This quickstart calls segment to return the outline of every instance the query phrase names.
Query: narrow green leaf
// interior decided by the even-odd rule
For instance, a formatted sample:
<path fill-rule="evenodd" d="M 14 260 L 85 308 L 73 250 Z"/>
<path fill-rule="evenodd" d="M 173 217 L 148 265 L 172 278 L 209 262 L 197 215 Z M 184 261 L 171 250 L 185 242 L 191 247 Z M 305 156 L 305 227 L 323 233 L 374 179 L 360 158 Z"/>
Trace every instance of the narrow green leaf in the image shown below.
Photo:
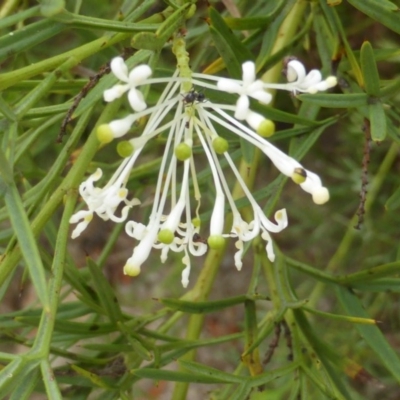
<path fill-rule="evenodd" d="M 69 333 L 78 335 L 82 335 L 95 336 L 116 332 L 117 328 L 114 324 L 108 323 L 89 323 L 69 321 L 58 319 L 55 322 L 54 331 L 64 333 Z M 28 325 L 37 326 L 39 322 L 39 317 L 30 317 L 22 316 L 20 317 L 16 317 L 15 320 Z"/>
<path fill-rule="evenodd" d="M 256 296 L 240 295 L 242 296 L 233 297 L 221 300 L 216 301 L 202 302 L 195 302 L 176 299 L 158 299 L 162 304 L 170 308 L 184 312 L 196 314 L 201 314 L 205 313 L 214 312 L 235 305 L 244 303 L 247 300 L 268 300 L 264 297 L 260 296 Z"/>
<path fill-rule="evenodd" d="M 242 383 L 248 380 L 248 377 L 239 376 L 227 373 L 215 368 L 209 367 L 200 363 L 192 361 L 182 360 L 178 360 L 178 364 L 183 368 L 194 374 L 198 375 L 208 376 L 229 383 Z"/>
<path fill-rule="evenodd" d="M 286 257 L 285 259 L 288 265 L 294 268 L 299 271 L 304 273 L 322 282 L 329 283 L 337 283 L 337 278 L 330 274 L 325 272 L 320 269 L 314 268 L 309 265 L 299 261 Z"/>
<path fill-rule="evenodd" d="M 12 179 L 11 169 L 4 154 L 0 149 L 0 186 L 4 188 L 7 187 L 4 198 L 11 222 L 27 267 L 29 271 L 30 277 L 35 288 L 37 295 L 45 309 L 49 309 L 49 300 L 47 288 L 47 284 L 43 264 L 39 252 L 36 241 L 34 237 L 29 219 L 24 209 L 20 195 Z"/>
<path fill-rule="evenodd" d="M 374 54 L 373 49 L 371 45 L 367 40 L 362 44 L 360 56 L 361 67 L 365 85 L 365 90 L 368 95 L 375 97 L 379 97 L 380 93 L 379 76 Z"/>
<path fill-rule="evenodd" d="M 329 387 L 327 387 L 330 393 L 334 392 L 335 396 L 331 395 L 332 399 L 340 398 L 341 399 L 350 399 L 351 397 L 345 384 L 344 383 L 344 379 L 345 374 L 353 378 L 358 373 L 364 369 L 361 366 L 350 359 L 342 355 L 333 347 L 320 339 L 320 335 L 310 324 L 306 318 L 302 310 L 294 310 L 293 314 L 298 325 L 311 347 L 324 366 L 326 374 L 325 373 L 320 375 L 317 379 L 322 379 L 326 380 L 326 375 L 329 377 Z"/>
<path fill-rule="evenodd" d="M 251 109 L 260 113 L 267 118 L 279 122 L 285 122 L 290 124 L 294 124 L 306 126 L 314 126 L 322 122 L 317 122 L 300 116 L 296 114 L 294 114 L 269 106 L 267 106 L 257 102 L 252 102 Z M 314 96 L 313 94 L 309 96 Z"/>
<path fill-rule="evenodd" d="M 256 149 L 254 145 L 250 143 L 246 140 L 244 138 L 240 138 L 240 146 L 243 158 L 244 161 L 250 166 L 252 165 L 256 153 Z"/>
<path fill-rule="evenodd" d="M 267 15 L 259 17 L 258 16 L 254 17 L 247 17 L 239 18 L 225 17 L 224 20 L 227 26 L 232 29 L 239 30 L 252 30 L 260 28 L 266 29 L 269 23 L 271 23 L 275 18 L 282 10 L 286 3 L 286 0 L 280 0 L 276 7 L 272 12 Z"/>
<path fill-rule="evenodd" d="M 71 365 L 71 367 L 76 373 L 92 382 L 94 386 L 109 390 L 114 389 L 114 387 L 107 383 L 97 375 L 94 373 L 86 370 L 76 365 Z"/>
<path fill-rule="evenodd" d="M 337 277 L 337 282 L 346 285 L 365 281 L 372 280 L 397 274 L 400 272 L 400 261 L 396 261 L 391 263 L 387 263 L 374 267 L 363 270 L 350 274 Z"/>
<path fill-rule="evenodd" d="M 11 56 L 14 56 L 31 48 L 58 34 L 66 29 L 66 25 L 47 19 L 29 24 L 22 29 L 14 31 L 12 35 L 8 34 L 0 38 L 0 62 Z"/>
<path fill-rule="evenodd" d="M 368 98 L 367 94 L 363 93 L 339 94 L 302 94 L 297 96 L 298 99 L 305 102 L 327 108 L 353 108 L 360 107 L 368 105 Z"/>
<path fill-rule="evenodd" d="M 20 24 L 27 19 L 34 16 L 39 16 L 40 6 L 34 6 L 32 7 L 27 9 L 19 12 L 15 12 L 5 17 L 3 16 L 0 21 L 0 30 L 2 30 L 8 27 L 15 25 L 19 23 Z"/>
<path fill-rule="evenodd" d="M 369 114 L 370 125 L 371 137 L 375 142 L 380 142 L 384 140 L 386 136 L 387 132 L 387 127 L 385 111 L 383 105 L 380 101 L 375 102 L 377 103 L 370 104 L 368 108 Z"/>
<path fill-rule="evenodd" d="M 362 318 L 344 315 L 328 313 L 329 312 L 324 312 L 304 306 L 302 309 L 307 312 L 324 317 L 329 319 L 345 321 L 352 323 L 359 324 L 364 324 L 373 325 L 377 323 L 377 321 L 373 319 L 368 318 Z"/>
<path fill-rule="evenodd" d="M 275 370 L 268 371 L 261 374 L 257 376 L 252 377 L 251 380 L 251 386 L 254 387 L 259 387 L 273 380 L 290 373 L 299 368 L 300 364 L 300 363 L 296 362 L 292 362 L 287 365 L 287 366 L 275 369 Z"/>
<path fill-rule="evenodd" d="M 32 393 L 38 383 L 40 378 L 39 369 L 35 369 L 28 374 L 23 380 L 23 384 L 17 385 L 14 387 L 12 392 L 9 397 L 9 400 L 29 400 L 33 398 Z"/>
<path fill-rule="evenodd" d="M 0 398 L 2 399 L 6 398 L 7 394 L 15 387 L 18 386 L 34 367 L 36 364 L 36 362 L 28 362 L 28 360 L 21 357 L 17 357 L 6 366 L 0 370 Z"/>
<path fill-rule="evenodd" d="M 237 400 L 248 399 L 252 389 L 250 385 L 250 384 L 245 382 L 237 386 L 236 390 L 234 392 L 230 398 L 230 400 Z"/>
<path fill-rule="evenodd" d="M 399 13 L 399 7 L 390 1 L 386 0 L 348 0 L 349 3 L 362 12 L 367 15 L 371 18 L 379 22 L 395 32 L 400 34 Z"/>
<path fill-rule="evenodd" d="M 365 325 L 355 325 L 355 327 L 359 333 L 371 348 L 397 381 L 400 385 L 400 359 L 377 326 Z M 347 313 L 364 318 L 369 318 L 369 316 L 365 310 L 357 296 L 349 290 L 345 288 L 337 286 L 336 288 L 336 292 L 342 306 Z"/>
<path fill-rule="evenodd" d="M 159 381 L 160 380 L 177 382 L 194 383 L 206 383 L 210 384 L 217 383 L 231 383 L 224 380 L 222 380 L 212 376 L 197 376 L 191 373 L 163 370 L 151 368 L 145 368 L 141 369 L 136 369 L 129 371 L 134 375 L 142 378 L 146 378 L 155 380 Z"/>
<path fill-rule="evenodd" d="M 256 312 L 255 302 L 250 300 L 246 300 L 245 305 L 245 350 L 241 357 L 242 361 L 247 367 L 251 373 L 251 375 L 256 375 L 263 371 L 261 365 L 258 346 L 254 346 L 254 344 L 257 340 L 258 330 L 258 326 Z"/>
<path fill-rule="evenodd" d="M 216 47 L 226 66 L 231 77 L 236 78 L 240 78 L 242 74 L 241 66 L 243 62 L 253 60 L 254 56 L 250 51 L 233 33 L 228 27 L 218 11 L 211 7 L 209 7 L 209 15 L 211 23 L 210 30 L 212 36 Z"/>
<path fill-rule="evenodd" d="M 105 277 L 102 271 L 92 259 L 87 258 L 87 265 L 91 274 L 96 292 L 97 292 L 99 300 L 106 314 L 114 324 L 115 323 L 122 320 L 122 313 L 113 289 L 108 281 Z"/>
<path fill-rule="evenodd" d="M 14 112 L 18 117 L 19 120 L 39 102 L 43 97 L 47 95 L 55 82 L 57 81 L 60 72 L 61 71 L 57 70 L 47 75 L 34 89 L 32 89 L 29 93 L 22 98 L 14 108 Z"/>
<path fill-rule="evenodd" d="M 153 24 L 135 23 L 124 21 L 119 21 L 96 18 L 77 14 L 73 14 L 65 10 L 63 12 L 55 16 L 53 19 L 64 24 L 67 24 L 71 27 L 81 27 L 89 29 L 97 29 L 106 30 L 114 32 L 127 32 L 150 31 L 155 31 L 159 26 L 159 24 Z"/>
<path fill-rule="evenodd" d="M 345 49 L 346 55 L 351 67 L 353 73 L 359 86 L 363 86 L 363 79 L 361 69 L 356 58 L 352 48 L 349 43 L 347 37 L 347 33 L 343 27 L 341 19 L 338 14 L 335 8 L 328 6 L 325 0 L 320 0 L 321 6 L 327 16 L 328 19 L 334 26 L 333 30 L 339 32 L 341 42 L 342 42 Z"/>
<path fill-rule="evenodd" d="M 362 281 L 351 284 L 351 288 L 355 289 L 359 291 L 374 292 L 387 292 L 400 293 L 400 278 L 381 278 L 383 279 L 378 279 L 370 281 Z"/>
<path fill-rule="evenodd" d="M 127 327 L 121 327 L 122 323 L 118 324 L 121 330 L 125 333 L 130 345 L 132 346 L 131 351 L 133 350 L 136 354 L 139 357 L 144 360 L 149 361 L 154 359 L 153 355 L 148 349 L 145 345 L 145 344 L 142 338 L 138 335 L 137 334 L 134 338 L 132 334 L 130 336 L 126 328 Z"/>

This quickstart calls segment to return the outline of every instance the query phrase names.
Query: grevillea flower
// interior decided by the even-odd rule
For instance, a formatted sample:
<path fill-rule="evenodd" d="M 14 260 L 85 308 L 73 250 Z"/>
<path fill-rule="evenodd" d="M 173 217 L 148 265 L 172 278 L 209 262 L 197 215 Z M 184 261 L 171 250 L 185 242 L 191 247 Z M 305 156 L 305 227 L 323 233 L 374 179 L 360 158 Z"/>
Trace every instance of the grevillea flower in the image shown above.
<path fill-rule="evenodd" d="M 118 84 L 109 89 L 104 92 L 104 101 L 110 102 L 121 97 L 124 93 L 128 91 L 128 99 L 131 106 L 134 111 L 142 111 L 147 107 L 142 94 L 136 87 L 145 84 L 147 79 L 149 78 L 152 72 L 150 67 L 147 65 L 142 65 L 136 66 L 128 75 L 128 68 L 121 57 L 116 57 L 111 61 L 110 66 L 112 73 L 121 81 L 125 84 Z"/>
<path fill-rule="evenodd" d="M 264 138 L 273 133 L 274 123 L 250 109 L 249 96 L 265 104 L 272 101 L 267 89 L 283 89 L 293 92 L 314 92 L 328 89 L 336 84 L 336 78 L 331 76 L 323 81 L 319 71 L 313 70 L 307 75 L 303 66 L 298 60 L 291 60 L 287 65 L 288 84 L 269 84 L 256 79 L 254 62 L 248 61 L 242 65 L 243 74 L 242 81 L 194 73 L 182 74 L 177 70 L 173 76 L 168 78 L 150 78 L 151 72 L 149 67 L 143 65 L 136 67 L 128 74 L 128 69 L 121 58 L 116 58 L 111 63 L 112 72 L 125 84 L 118 84 L 104 93 L 105 100 L 111 101 L 127 91 L 130 104 L 135 113 L 98 127 L 98 139 L 105 143 L 127 134 L 134 122 L 143 117 L 149 118 L 141 135 L 125 142 L 128 153 L 122 164 L 103 189 L 94 187 L 94 183 L 101 178 L 101 170 L 97 171 L 81 184 L 80 193 L 88 207 L 88 211 L 80 211 L 71 217 L 71 223 L 79 222 L 72 235 L 76 238 L 86 227 L 95 213 L 102 218 L 118 222 L 127 220 L 129 208 L 140 203 L 137 199 L 128 201 L 126 185 L 131 170 L 147 142 L 161 133 L 167 133 L 167 139 L 159 172 L 152 209 L 147 224 L 142 221 L 127 221 L 125 228 L 127 234 L 138 241 L 124 267 L 124 273 L 133 276 L 138 275 L 153 248 L 161 250 L 161 261 L 165 262 L 170 251 L 183 253 L 182 283 L 185 288 L 189 284 L 190 256 L 202 256 L 209 248 L 221 250 L 227 238 L 236 238 L 236 252 L 234 258 L 237 269 L 241 270 L 244 244 L 259 235 L 266 241 L 267 257 L 273 262 L 275 257 L 272 240 L 270 234 L 282 231 L 288 224 L 286 209 L 275 212 L 274 221 L 269 220 L 247 187 L 229 153 L 229 142 L 218 133 L 228 131 L 254 145 L 266 155 L 280 172 L 289 177 L 311 196 L 316 204 L 322 204 L 329 200 L 329 193 L 316 174 L 303 168 L 299 162 L 284 153 Z M 201 229 L 199 212 L 201 196 L 193 148 L 194 144 L 200 145 L 210 167 L 215 199 L 208 230 L 205 241 L 200 235 Z M 236 205 L 220 162 L 221 158 L 226 160 L 249 202 L 254 218 L 249 222 L 244 221 Z M 205 98 L 204 94 L 192 87 L 223 91 L 240 95 L 235 105 L 216 104 Z M 138 86 L 145 84 L 162 84 L 166 85 L 155 106 L 147 108 Z M 225 217 L 227 204 L 233 214 L 232 225 L 227 227 Z M 120 203 L 124 204 L 120 216 L 114 215 Z"/>

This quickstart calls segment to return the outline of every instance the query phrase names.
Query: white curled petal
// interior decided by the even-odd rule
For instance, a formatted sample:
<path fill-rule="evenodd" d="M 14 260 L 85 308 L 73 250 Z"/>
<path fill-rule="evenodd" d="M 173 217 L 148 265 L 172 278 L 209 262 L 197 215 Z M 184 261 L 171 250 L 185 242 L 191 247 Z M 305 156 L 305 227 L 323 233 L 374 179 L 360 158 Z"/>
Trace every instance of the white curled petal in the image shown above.
<path fill-rule="evenodd" d="M 309 88 L 308 92 L 311 93 L 315 93 L 319 91 L 325 91 L 334 86 L 337 84 L 337 81 L 335 77 L 328 77 L 326 80 L 319 82 L 310 88 Z"/>
<path fill-rule="evenodd" d="M 297 60 L 292 60 L 288 62 L 287 67 L 287 78 L 288 82 L 296 82 L 294 81 L 301 82 L 306 76 L 306 72 L 305 68 L 303 64 Z"/>
<path fill-rule="evenodd" d="M 304 84 L 304 87 L 310 87 L 317 84 L 322 81 L 322 75 L 320 71 L 315 69 L 309 72 L 305 78 L 302 83 L 302 87 Z"/>
<path fill-rule="evenodd" d="M 205 254 L 207 252 L 208 248 L 206 244 L 201 242 L 193 242 L 192 237 L 189 241 L 189 246 L 188 244 L 190 254 L 194 255 L 195 256 L 201 256 Z"/>
<path fill-rule="evenodd" d="M 120 80 L 124 82 L 128 82 L 128 68 L 124 61 L 122 57 L 117 57 L 113 58 L 110 64 L 110 66 L 111 70 L 116 77 Z"/>
<path fill-rule="evenodd" d="M 78 222 L 88 216 L 92 214 L 92 212 L 88 210 L 81 210 L 71 216 L 69 220 L 69 223 L 73 224 Z"/>
<path fill-rule="evenodd" d="M 282 209 L 275 212 L 274 217 L 278 224 L 279 230 L 278 232 L 284 229 L 288 226 L 288 219 L 286 209 Z"/>
<path fill-rule="evenodd" d="M 239 240 L 235 242 L 235 246 L 238 250 L 235 254 L 234 256 L 235 266 L 239 272 L 240 271 L 241 271 L 243 265 L 242 261 L 243 251 L 244 246 L 243 245 L 243 241 Z"/>
<path fill-rule="evenodd" d="M 74 239 L 80 236 L 81 233 L 85 230 L 89 223 L 88 221 L 84 220 L 83 220 L 76 226 L 71 235 L 71 238 Z"/>
<path fill-rule="evenodd" d="M 129 88 L 130 87 L 126 84 L 122 85 L 117 84 L 112 87 L 113 88 L 108 89 L 103 92 L 103 97 L 106 102 L 111 102 L 118 98 L 120 98 Z"/>
<path fill-rule="evenodd" d="M 254 62 L 250 61 L 246 62 L 242 64 L 242 69 L 243 73 L 242 78 L 244 85 L 248 85 L 255 81 L 256 76 L 255 67 L 255 66 Z"/>
<path fill-rule="evenodd" d="M 185 254 L 183 258 L 182 259 L 183 264 L 187 266 L 183 269 L 181 276 L 181 282 L 183 287 L 186 289 L 189 283 L 190 269 L 191 271 L 190 258 L 185 248 Z"/>
<path fill-rule="evenodd" d="M 269 93 L 263 90 L 259 90 L 254 92 L 253 92 L 250 94 L 249 95 L 253 98 L 259 101 L 264 104 L 268 104 L 270 103 L 272 99 L 272 95 Z"/>
<path fill-rule="evenodd" d="M 274 254 L 273 244 L 270 236 L 268 232 L 264 230 L 261 236 L 263 240 L 264 240 L 267 242 L 266 246 L 266 250 L 268 259 L 272 262 L 274 262 L 275 258 L 275 252 Z"/>
<path fill-rule="evenodd" d="M 135 89 L 131 89 L 128 94 L 128 99 L 131 106 L 134 111 L 139 112 L 145 110 L 147 106 L 145 100 L 144 102 L 143 94 L 139 91 Z"/>
<path fill-rule="evenodd" d="M 125 231 L 127 235 L 137 240 L 142 240 L 145 235 L 146 231 L 146 227 L 144 224 L 135 222 L 136 221 L 128 221 L 125 226 Z"/>
<path fill-rule="evenodd" d="M 165 263 L 165 262 L 167 259 L 169 250 L 169 246 L 163 244 L 161 248 L 162 248 L 160 257 L 161 263 Z"/>
<path fill-rule="evenodd" d="M 237 101 L 236 106 L 235 114 L 234 115 L 236 119 L 241 120 L 245 119 L 249 111 L 249 100 L 247 96 L 245 95 L 241 95 Z"/>
<path fill-rule="evenodd" d="M 224 91 L 230 93 L 240 93 L 242 89 L 241 85 L 238 83 L 230 79 L 222 78 L 218 80 L 217 84 L 217 88 L 222 91 Z"/>
<path fill-rule="evenodd" d="M 89 211 L 84 211 L 86 212 L 79 212 L 75 214 L 78 215 L 79 213 L 79 219 L 75 221 L 75 218 L 72 222 L 71 220 L 73 216 L 71 217 L 70 222 L 70 223 L 74 223 L 81 219 L 83 219 L 78 224 L 73 231 L 70 238 L 74 239 L 79 236 L 86 229 L 88 225 L 91 221 L 93 217 L 93 213 Z"/>
<path fill-rule="evenodd" d="M 268 219 L 265 215 L 260 208 L 259 213 L 260 219 L 264 228 L 271 232 L 277 233 L 281 231 L 287 227 L 288 223 L 287 214 L 285 209 L 278 210 L 274 215 L 276 222 L 277 220 L 277 224 L 275 224 Z"/>
<path fill-rule="evenodd" d="M 145 65 L 140 65 L 135 67 L 129 74 L 129 83 L 132 85 L 136 86 L 145 82 L 145 80 L 151 76 L 152 72 L 151 68 L 147 65 L 143 64 Z"/>
<path fill-rule="evenodd" d="M 102 170 L 98 167 L 95 172 L 96 173 L 91 174 L 87 180 L 82 182 L 79 187 L 79 192 L 81 196 L 85 201 L 89 201 L 90 196 L 94 196 L 98 193 L 100 189 L 94 187 L 93 183 L 99 180 L 102 176 Z"/>

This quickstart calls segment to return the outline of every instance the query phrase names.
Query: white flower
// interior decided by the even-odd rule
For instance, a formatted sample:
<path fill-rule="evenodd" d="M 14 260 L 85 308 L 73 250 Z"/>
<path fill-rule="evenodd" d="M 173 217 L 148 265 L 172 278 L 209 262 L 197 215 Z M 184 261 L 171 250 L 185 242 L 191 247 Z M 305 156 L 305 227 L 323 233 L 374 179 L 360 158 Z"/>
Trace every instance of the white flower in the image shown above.
<path fill-rule="evenodd" d="M 104 220 L 111 220 L 115 222 L 121 222 L 127 219 L 129 209 L 133 206 L 141 203 L 138 199 L 127 200 L 127 196 L 128 192 L 125 186 L 131 167 L 136 157 L 135 154 L 128 160 L 127 158 L 104 188 L 99 188 L 94 186 L 94 182 L 98 181 L 102 176 L 102 171 L 99 167 L 86 181 L 82 182 L 79 188 L 79 192 L 88 207 L 88 210 L 82 210 L 72 215 L 69 222 L 78 224 L 72 233 L 71 237 L 74 238 L 78 237 L 88 225 L 92 219 L 94 213 Z M 121 211 L 120 217 L 114 214 L 121 203 L 125 204 Z"/>
<path fill-rule="evenodd" d="M 249 96 L 267 105 L 271 100 L 271 95 L 264 90 L 269 88 L 312 93 L 332 87 L 337 81 L 333 76 L 323 81 L 320 72 L 315 70 L 306 75 L 304 66 L 296 60 L 289 61 L 287 65 L 288 84 L 269 84 L 256 79 L 254 62 L 244 62 L 242 81 L 198 74 L 178 78 L 178 71 L 170 78 L 148 79 L 151 73 L 149 66 L 137 66 L 128 74 L 128 68 L 121 57 L 111 61 L 111 70 L 124 84 L 115 86 L 104 93 L 105 100 L 111 101 L 127 91 L 130 104 L 136 112 L 102 126 L 101 141 L 105 143 L 126 134 L 137 119 L 147 116 L 147 123 L 140 136 L 129 140 L 133 150 L 132 155 L 126 158 L 103 189 L 94 187 L 94 183 L 102 177 L 100 169 L 80 185 L 80 193 L 88 208 L 71 217 L 71 223 L 78 223 L 72 237 L 78 236 L 86 227 L 96 212 L 101 218 L 120 222 L 126 219 L 130 207 L 140 202 L 136 199 L 128 202 L 126 185 L 131 170 L 142 149 L 150 139 L 161 133 L 167 138 L 161 163 L 151 212 L 147 225 L 137 221 L 127 221 L 125 228 L 127 234 L 138 241 L 124 267 L 124 273 L 136 277 L 146 262 L 153 248 L 160 250 L 161 262 L 165 262 L 170 251 L 183 254 L 182 286 L 188 287 L 191 267 L 190 256 L 203 256 L 209 247 L 218 250 L 222 249 L 227 238 L 236 238 L 234 260 L 237 270 L 242 269 L 244 245 L 260 234 L 266 242 L 266 252 L 271 263 L 276 258 L 270 233 L 280 232 L 289 224 L 285 208 L 274 213 L 275 222 L 269 220 L 247 187 L 228 152 L 229 142 L 218 134 L 222 131 L 229 131 L 260 149 L 271 161 L 280 172 L 289 177 L 311 195 L 315 204 L 324 204 L 329 198 L 329 192 L 322 184 L 318 175 L 305 169 L 298 161 L 287 155 L 263 138 L 273 133 L 274 124 L 263 116 L 249 109 Z M 200 144 L 210 167 L 215 194 L 207 241 L 201 238 L 199 213 L 201 196 L 192 147 Z M 244 221 L 237 207 L 219 160 L 220 156 L 225 158 L 249 203 L 252 211 L 252 221 Z M 213 90 L 220 90 L 240 95 L 236 105 L 215 104 L 210 101 L 188 101 L 187 95 L 196 100 L 204 97 L 193 85 Z M 148 109 L 142 95 L 135 87 L 151 83 L 168 83 L 156 104 Z M 233 216 L 232 226 L 226 228 L 225 211 L 228 204 Z M 114 214 L 121 202 L 125 204 L 119 217 Z M 252 129 L 244 125 L 239 120 L 245 120 Z M 182 175 L 178 172 L 180 164 L 183 168 Z"/>
<path fill-rule="evenodd" d="M 238 93 L 240 96 L 236 104 L 235 117 L 237 119 L 242 120 L 246 118 L 249 108 L 249 96 L 254 98 L 265 104 L 269 104 L 272 98 L 271 94 L 270 94 L 263 89 L 263 82 L 259 80 L 256 80 L 255 69 L 255 64 L 251 61 L 247 61 L 242 66 L 243 75 L 242 76 L 242 81 L 238 81 L 231 79 L 222 78 L 218 80 L 217 87 L 218 89 L 230 93 Z"/>
<path fill-rule="evenodd" d="M 325 91 L 337 85 L 337 78 L 333 76 L 329 76 L 324 81 L 320 71 L 315 69 L 310 71 L 307 75 L 304 65 L 299 61 L 294 59 L 287 62 L 286 69 L 286 77 L 289 83 L 283 84 L 264 83 L 264 89 L 279 89 L 291 91 L 295 94 L 299 92 L 314 94 L 320 91 Z"/>
<path fill-rule="evenodd" d="M 142 65 L 136 66 L 128 75 L 128 68 L 122 57 L 117 57 L 111 60 L 110 66 L 113 73 L 120 81 L 125 82 L 125 84 L 118 84 L 109 89 L 104 92 L 104 101 L 110 102 L 121 97 L 124 93 L 128 91 L 128 99 L 131 106 L 134 111 L 143 111 L 147 106 L 144 100 L 142 93 L 136 89 L 137 86 L 145 84 L 147 80 L 152 74 L 151 68 L 147 65 Z"/>

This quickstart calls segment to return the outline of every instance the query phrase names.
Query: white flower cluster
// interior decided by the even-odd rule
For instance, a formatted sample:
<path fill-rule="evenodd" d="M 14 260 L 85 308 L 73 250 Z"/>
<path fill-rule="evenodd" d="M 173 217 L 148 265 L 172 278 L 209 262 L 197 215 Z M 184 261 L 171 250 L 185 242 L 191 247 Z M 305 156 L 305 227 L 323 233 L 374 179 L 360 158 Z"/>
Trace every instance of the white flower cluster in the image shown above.
<path fill-rule="evenodd" d="M 244 244 L 260 234 L 265 241 L 268 258 L 273 261 L 275 257 L 270 232 L 280 232 L 288 225 L 286 209 L 275 212 L 275 223 L 268 219 L 245 184 L 228 152 L 228 142 L 217 133 L 222 127 L 248 141 L 266 154 L 279 171 L 291 178 L 313 197 L 314 203 L 323 204 L 329 199 L 329 194 L 316 174 L 303 168 L 298 162 L 275 147 L 263 137 L 272 135 L 274 128 L 273 123 L 250 109 L 249 96 L 267 105 L 273 99 L 267 89 L 284 89 L 294 93 L 301 92 L 313 93 L 325 90 L 336 85 L 336 78 L 331 76 L 324 80 L 317 69 L 306 74 L 303 64 L 296 60 L 289 61 L 287 65 L 287 84 L 269 84 L 256 79 L 254 62 L 244 62 L 242 81 L 194 73 L 189 81 L 191 85 L 240 95 L 235 105 L 215 104 L 205 98 L 204 94 L 193 89 L 182 93 L 182 86 L 189 80 L 178 76 L 178 71 L 170 78 L 150 78 L 152 71 L 148 65 L 137 65 L 130 73 L 122 58 L 118 57 L 111 61 L 111 71 L 122 82 L 105 91 L 104 98 L 107 102 L 113 101 L 127 92 L 130 105 L 135 113 L 98 127 L 99 141 L 107 142 L 125 135 L 138 118 L 147 117 L 147 123 L 140 136 L 129 140 L 129 154 L 104 188 L 93 187 L 102 175 L 100 168 L 80 185 L 79 192 L 89 208 L 72 215 L 70 223 L 78 223 L 71 236 L 75 239 L 85 229 L 95 213 L 103 219 L 117 222 L 126 221 L 130 207 L 140 203 L 138 199 L 128 200 L 126 185 L 131 171 L 146 142 L 163 132 L 169 132 L 159 172 L 155 195 L 148 224 L 129 220 L 126 224 L 126 233 L 138 241 L 124 268 L 124 273 L 133 276 L 138 274 L 153 248 L 161 249 L 161 262 L 166 261 L 169 251 L 183 252 L 182 285 L 187 288 L 190 271 L 190 255 L 201 256 L 210 248 L 221 249 L 227 236 L 235 238 L 237 251 L 234 257 L 237 270 L 241 269 Z M 201 145 L 209 164 L 215 189 L 215 201 L 211 217 L 207 244 L 200 236 L 200 219 L 198 213 L 200 205 L 200 194 L 192 148 L 197 142 Z M 250 223 L 243 220 L 233 198 L 220 164 L 219 157 L 225 158 L 248 199 L 253 212 L 253 219 Z M 158 83 L 167 84 L 155 106 L 148 108 L 138 86 Z M 233 222 L 228 233 L 224 232 L 226 205 L 228 203 L 233 216 Z M 194 189 L 195 213 L 192 206 L 193 197 L 190 193 L 190 178 Z M 120 203 L 124 204 L 120 216 L 114 215 Z M 243 125 L 242 120 L 246 121 L 249 126 Z"/>

